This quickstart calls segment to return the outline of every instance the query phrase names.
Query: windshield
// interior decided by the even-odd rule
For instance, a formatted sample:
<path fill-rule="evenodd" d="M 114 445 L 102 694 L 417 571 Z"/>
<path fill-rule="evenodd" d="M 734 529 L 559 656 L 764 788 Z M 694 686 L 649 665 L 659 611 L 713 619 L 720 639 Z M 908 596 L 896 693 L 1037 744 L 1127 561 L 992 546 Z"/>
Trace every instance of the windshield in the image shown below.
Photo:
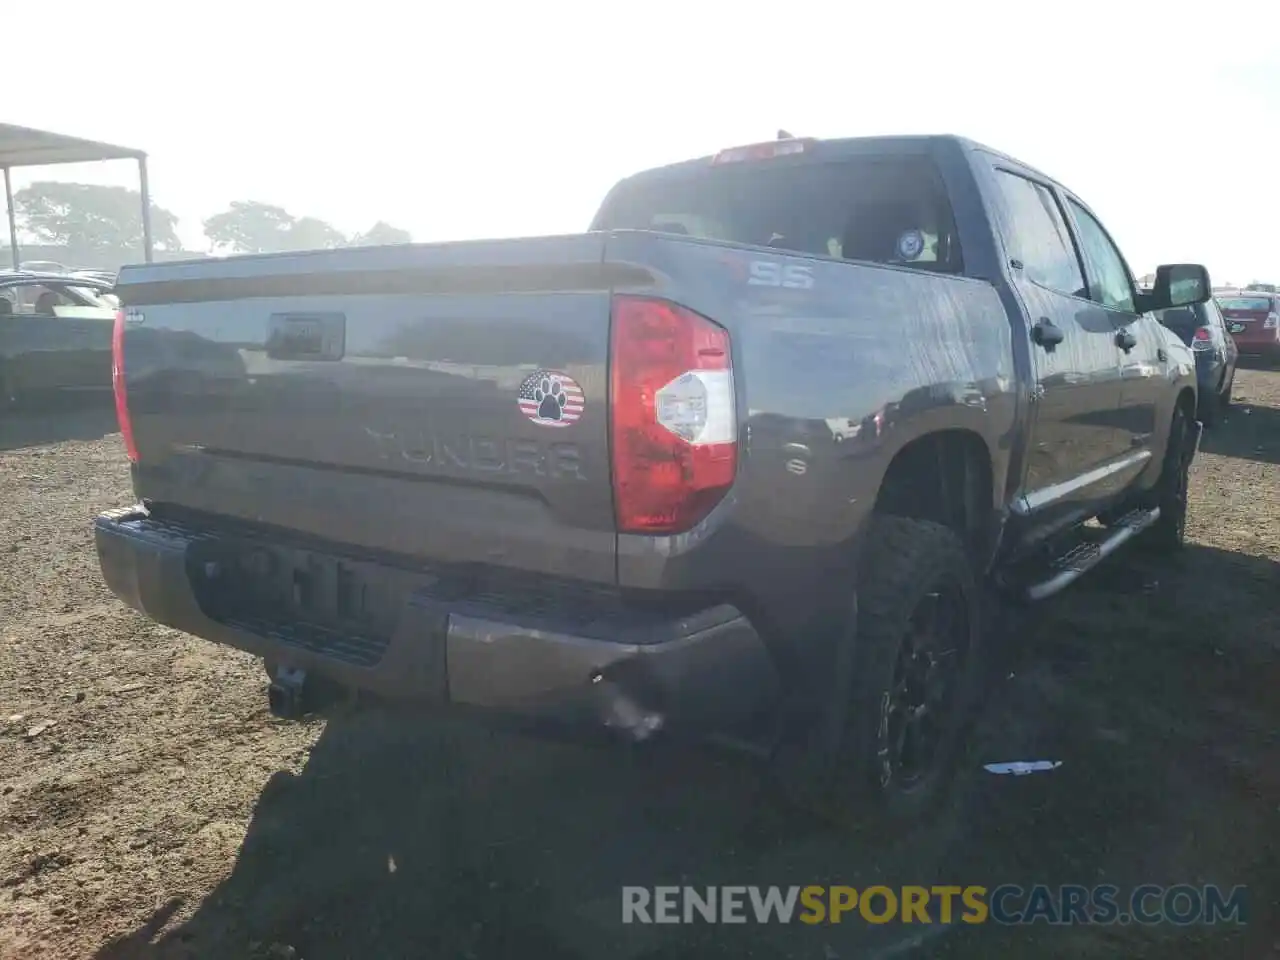
<path fill-rule="evenodd" d="M 826 163 L 783 160 L 700 167 L 623 182 L 606 201 L 592 228 L 652 230 L 696 237 L 779 248 L 817 256 L 841 257 L 958 273 L 961 267 L 960 250 L 946 193 L 932 165 L 923 158 L 897 156 Z"/>
<path fill-rule="evenodd" d="M 1223 311 L 1269 312 L 1272 308 L 1272 302 L 1270 298 L 1264 297 L 1220 297 L 1215 300 Z"/>
<path fill-rule="evenodd" d="M 69 299 L 79 299 L 84 302 L 78 305 L 101 307 L 110 309 L 112 305 L 110 301 L 106 299 L 104 294 L 94 288 L 76 285 L 63 287 L 63 291 L 72 295 Z"/>

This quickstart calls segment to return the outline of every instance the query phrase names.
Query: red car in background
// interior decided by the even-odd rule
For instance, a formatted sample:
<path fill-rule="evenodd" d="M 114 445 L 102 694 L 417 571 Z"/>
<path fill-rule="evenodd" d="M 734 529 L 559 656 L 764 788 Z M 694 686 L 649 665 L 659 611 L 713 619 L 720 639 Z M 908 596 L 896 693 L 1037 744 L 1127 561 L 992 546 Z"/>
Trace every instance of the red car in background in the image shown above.
<path fill-rule="evenodd" d="M 1248 290 L 1231 290 L 1215 293 L 1214 297 L 1226 323 L 1228 332 L 1235 342 L 1241 357 L 1258 357 L 1270 362 L 1280 361 L 1280 294 Z"/>

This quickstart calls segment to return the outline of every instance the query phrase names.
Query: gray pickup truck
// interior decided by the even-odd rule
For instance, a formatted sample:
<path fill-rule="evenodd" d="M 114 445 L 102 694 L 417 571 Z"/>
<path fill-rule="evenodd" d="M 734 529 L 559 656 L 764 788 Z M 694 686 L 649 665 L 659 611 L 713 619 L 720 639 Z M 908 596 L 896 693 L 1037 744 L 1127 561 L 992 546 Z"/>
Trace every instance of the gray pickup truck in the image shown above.
<path fill-rule="evenodd" d="M 100 565 L 112 592 L 153 620 L 263 657 L 274 711 L 295 715 L 322 686 L 470 707 L 494 717 L 536 717 L 640 739 L 687 735 L 747 746 L 804 781 L 807 796 L 892 818 L 912 818 L 941 793 L 979 689 L 984 646 L 997 605 L 1049 597 L 1130 540 L 1173 551 L 1183 541 L 1188 467 L 1199 445 L 1194 356 L 1150 312 L 1206 300 L 1212 287 L 1201 265 L 1164 265 L 1151 292 L 1139 292 L 1121 255 L 1090 208 L 1060 184 L 1010 157 L 953 136 L 832 140 L 780 139 L 640 173 L 615 185 L 585 234 L 281 254 L 125 267 L 119 275 L 114 370 L 118 413 L 138 503 L 97 518 Z"/>

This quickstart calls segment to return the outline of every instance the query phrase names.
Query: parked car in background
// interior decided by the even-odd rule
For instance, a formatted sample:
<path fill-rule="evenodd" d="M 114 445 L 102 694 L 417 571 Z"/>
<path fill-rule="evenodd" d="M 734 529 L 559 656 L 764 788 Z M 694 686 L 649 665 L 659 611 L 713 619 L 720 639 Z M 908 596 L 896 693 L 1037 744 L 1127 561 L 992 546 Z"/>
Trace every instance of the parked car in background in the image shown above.
<path fill-rule="evenodd" d="M 1264 292 L 1235 290 L 1216 293 L 1215 300 L 1227 324 L 1227 331 L 1234 341 L 1241 356 L 1263 359 L 1268 362 L 1280 361 L 1280 295 Z"/>
<path fill-rule="evenodd" d="M 113 288 L 116 281 L 117 272 L 93 269 L 79 269 L 73 272 L 73 276 L 92 280 L 102 284 L 106 284 L 109 288 Z M 102 297 L 112 308 L 119 308 L 119 298 L 112 292 L 103 292 Z"/>
<path fill-rule="evenodd" d="M 1160 311 L 1157 315 L 1162 324 L 1177 334 L 1182 341 L 1192 349 L 1196 360 L 1198 387 L 1197 418 L 1206 425 L 1215 424 L 1230 403 L 1239 350 L 1227 329 L 1227 323 L 1215 302 L 1211 301 Z"/>
<path fill-rule="evenodd" d="M 116 305 L 106 298 L 113 284 L 85 277 L 23 272 L 0 272 L 0 406 L 66 391 L 111 391 L 111 340 Z"/>
<path fill-rule="evenodd" d="M 69 272 L 65 265 L 55 261 L 31 260 L 33 261 L 24 261 L 19 264 L 19 270 L 25 272 L 51 274 L 53 273 L 62 274 Z"/>
<path fill-rule="evenodd" d="M 117 272 L 92 268 L 82 268 L 72 271 L 74 276 L 87 278 L 114 285 Z"/>

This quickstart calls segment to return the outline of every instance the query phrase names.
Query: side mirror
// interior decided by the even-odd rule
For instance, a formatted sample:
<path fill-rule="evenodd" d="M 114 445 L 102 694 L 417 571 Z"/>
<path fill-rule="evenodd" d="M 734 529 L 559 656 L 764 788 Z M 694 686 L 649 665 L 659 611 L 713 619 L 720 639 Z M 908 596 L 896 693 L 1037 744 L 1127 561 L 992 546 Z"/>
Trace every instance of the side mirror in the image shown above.
<path fill-rule="evenodd" d="M 1198 264 L 1168 264 L 1157 267 L 1155 282 L 1151 291 L 1143 296 L 1143 312 L 1189 306 L 1207 301 L 1212 296 L 1212 288 L 1207 268 Z"/>

